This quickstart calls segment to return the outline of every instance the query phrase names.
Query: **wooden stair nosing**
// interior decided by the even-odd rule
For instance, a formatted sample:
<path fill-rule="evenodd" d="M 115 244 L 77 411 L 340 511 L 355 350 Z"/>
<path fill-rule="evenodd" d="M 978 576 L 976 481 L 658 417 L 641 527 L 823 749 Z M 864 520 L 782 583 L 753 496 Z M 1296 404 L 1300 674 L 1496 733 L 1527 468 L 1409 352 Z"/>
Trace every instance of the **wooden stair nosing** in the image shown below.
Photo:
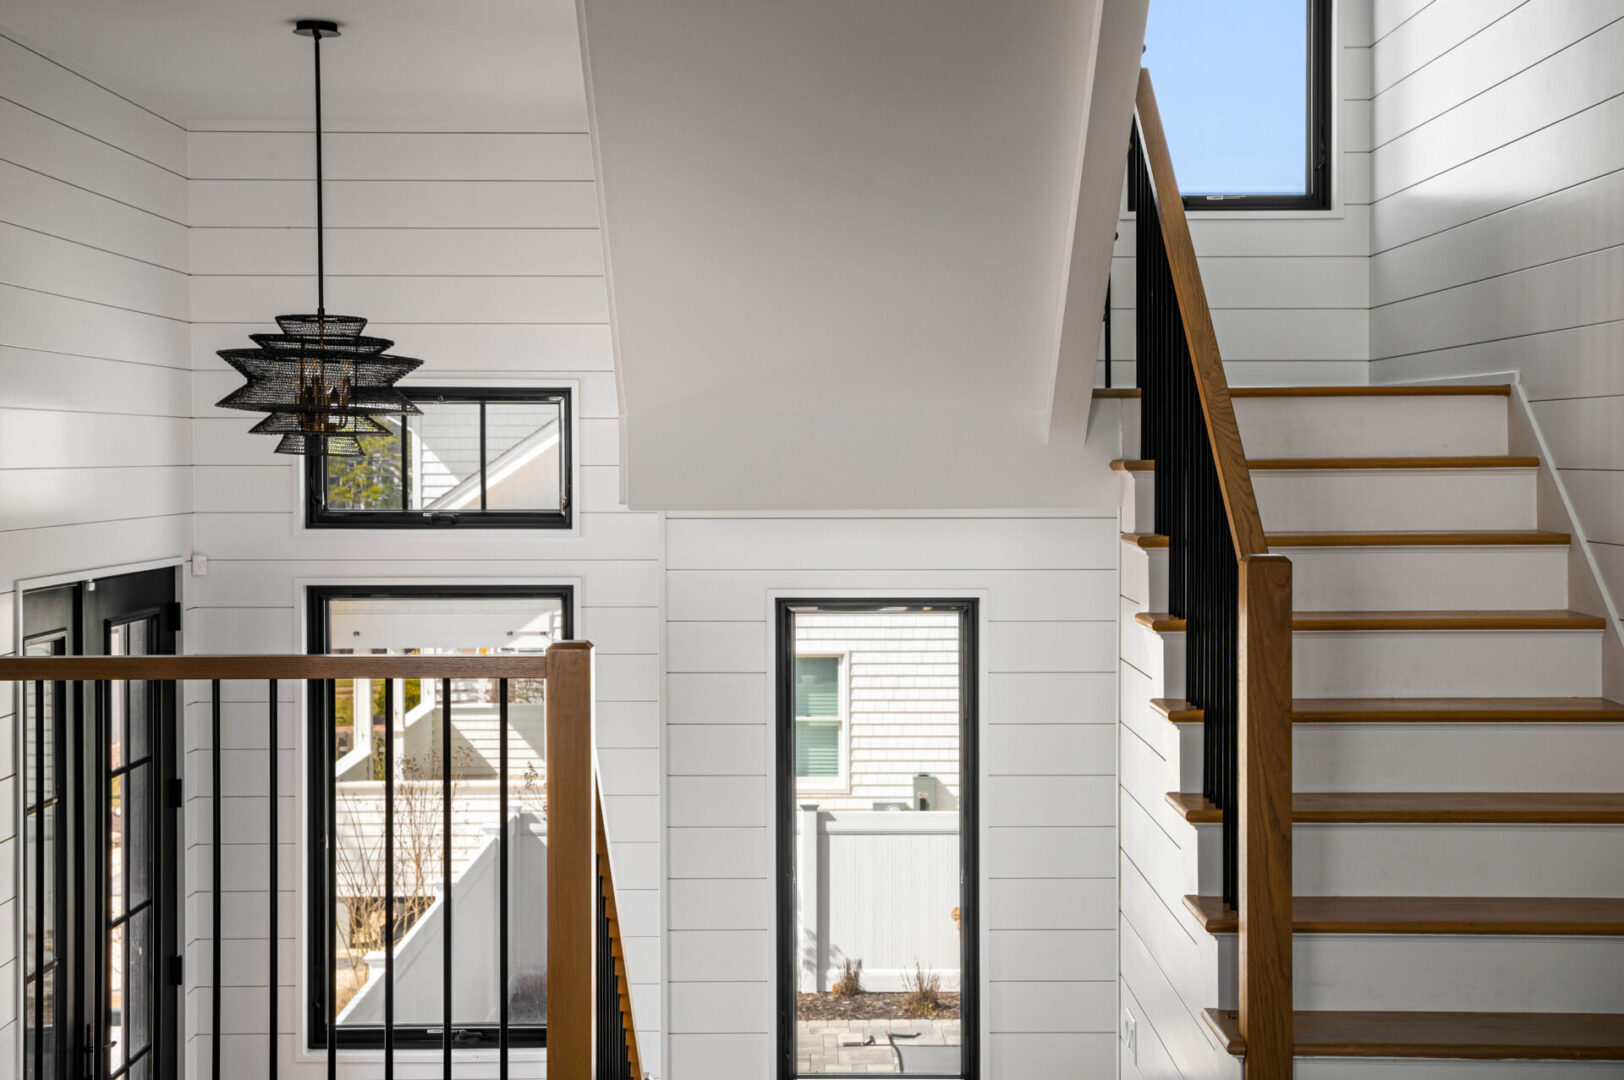
<path fill-rule="evenodd" d="M 1464 897 L 1306 896 L 1293 898 L 1293 928 L 1296 933 L 1345 934 L 1624 936 L 1624 898 L 1512 897 Z M 1238 931 L 1238 915 L 1217 896 L 1184 896 L 1184 905 L 1209 934 L 1226 934 Z"/>
<path fill-rule="evenodd" d="M 1231 387 L 1229 393 L 1232 398 L 1350 397 L 1487 396 L 1509 397 L 1509 384 L 1475 384 L 1477 385 L 1411 386 L 1307 386 L 1283 387 Z M 1137 399 L 1142 395 L 1139 387 L 1095 387 L 1092 392 L 1094 397 L 1104 399 Z"/>
<path fill-rule="evenodd" d="M 1624 723 L 1624 704 L 1600 698 L 1411 698 L 1373 699 L 1299 699 L 1293 703 L 1293 723 Z M 1173 723 L 1201 723 L 1205 712 L 1182 699 L 1151 699 L 1151 706 Z"/>
<path fill-rule="evenodd" d="M 1516 455 L 1423 456 L 1248 459 L 1247 464 L 1250 471 L 1359 470 L 1484 469 L 1522 469 L 1539 467 L 1539 460 L 1536 456 Z M 1155 471 L 1155 462 L 1147 459 L 1118 459 L 1111 462 L 1111 468 L 1118 471 Z"/>
<path fill-rule="evenodd" d="M 1451 1058 L 1479 1060 L 1534 1060 L 1599 1061 L 1624 1060 L 1624 1014 L 1576 1013 L 1357 1012 L 1299 1011 L 1294 1014 L 1294 1054 L 1299 1057 Z M 1244 1055 L 1247 1046 L 1240 1032 L 1238 1014 L 1230 1010 L 1205 1009 L 1202 1017 L 1229 1054 Z"/>
<path fill-rule="evenodd" d="M 1579 612 L 1559 610 L 1484 610 L 1480 611 L 1310 611 L 1293 613 L 1293 631 L 1300 632 L 1408 630 L 1413 631 L 1529 630 L 1564 630 L 1585 631 L 1605 629 L 1606 618 Z M 1186 620 L 1167 613 L 1142 612 L 1135 615 L 1135 622 L 1157 633 L 1181 633 L 1186 631 Z"/>
<path fill-rule="evenodd" d="M 1293 824 L 1571 824 L 1624 825 L 1624 792 L 1542 793 L 1512 792 L 1295 792 L 1292 804 Z M 1224 812 L 1198 793 L 1170 792 L 1165 799 L 1184 820 L 1192 824 L 1221 824 Z"/>
<path fill-rule="evenodd" d="M 1339 548 L 1462 546 L 1497 546 L 1512 547 L 1535 546 L 1566 546 L 1571 544 L 1571 534 L 1545 530 L 1462 530 L 1457 531 L 1315 532 L 1269 533 L 1266 538 L 1272 550 L 1277 549 L 1334 547 Z M 1168 537 L 1162 534 L 1122 532 L 1121 540 L 1140 549 L 1164 549 L 1169 547 Z"/>

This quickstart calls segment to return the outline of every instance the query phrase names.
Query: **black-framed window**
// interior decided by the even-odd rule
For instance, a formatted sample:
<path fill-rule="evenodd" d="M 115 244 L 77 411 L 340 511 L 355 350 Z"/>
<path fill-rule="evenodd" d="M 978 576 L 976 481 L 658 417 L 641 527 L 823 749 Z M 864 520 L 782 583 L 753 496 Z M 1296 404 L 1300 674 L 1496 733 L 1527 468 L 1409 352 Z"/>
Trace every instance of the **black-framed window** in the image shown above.
<path fill-rule="evenodd" d="M 306 770 L 312 797 L 307 816 L 308 926 L 320 928 L 307 941 L 310 1048 L 325 1049 L 335 1015 L 338 1048 L 383 1048 L 385 953 L 392 933 L 394 949 L 394 1043 L 402 1049 L 442 1047 L 445 986 L 452 987 L 453 1040 L 460 1047 L 498 1044 L 500 995 L 508 996 L 511 1047 L 546 1046 L 545 934 L 529 933 L 536 911 L 545 910 L 546 838 L 545 682 L 508 679 L 508 820 L 499 822 L 500 716 L 495 680 L 399 680 L 388 687 L 359 679 L 310 684 Z M 574 635 L 574 589 L 568 585 L 308 586 L 307 641 L 311 653 L 430 654 L 536 652 Z M 444 859 L 449 850 L 452 882 L 452 979 L 444 980 Z M 505 894 L 494 884 L 495 836 L 504 828 L 509 838 L 510 884 Z M 395 857 L 392 884 L 383 868 L 383 807 L 393 806 Z M 509 986 L 496 986 L 499 921 L 509 925 Z M 385 801 L 383 777 L 394 776 L 392 801 Z M 393 770 L 385 768 L 386 748 L 393 746 Z M 448 837 L 442 826 L 449 808 L 452 826 Z M 449 768 L 441 749 L 450 741 Z"/>
<path fill-rule="evenodd" d="M 776 606 L 776 927 L 777 1080 L 865 1076 L 880 1071 L 912 1076 L 973 1080 L 979 1076 L 979 1000 L 977 670 L 977 600 L 863 599 L 779 599 Z M 831 696 L 830 656 L 838 656 L 849 687 L 840 710 L 848 763 L 844 786 L 813 792 L 804 783 L 809 757 L 829 753 L 829 739 L 806 719 L 824 719 L 813 699 Z M 879 1036 L 851 1039 L 849 1015 L 860 1015 Z"/>
<path fill-rule="evenodd" d="M 566 389 L 438 387 L 407 386 L 401 390 L 422 410 L 421 415 L 380 417 L 390 433 L 361 439 L 362 456 L 306 458 L 306 524 L 311 527 L 436 528 L 568 528 L 571 524 L 572 394 Z"/>
<path fill-rule="evenodd" d="M 1214 4 L 1206 0 L 1158 0 L 1150 6 L 1144 62 L 1155 80 L 1157 100 L 1184 203 L 1188 210 L 1320 210 L 1331 208 L 1333 0 L 1251 0 L 1236 4 Z"/>

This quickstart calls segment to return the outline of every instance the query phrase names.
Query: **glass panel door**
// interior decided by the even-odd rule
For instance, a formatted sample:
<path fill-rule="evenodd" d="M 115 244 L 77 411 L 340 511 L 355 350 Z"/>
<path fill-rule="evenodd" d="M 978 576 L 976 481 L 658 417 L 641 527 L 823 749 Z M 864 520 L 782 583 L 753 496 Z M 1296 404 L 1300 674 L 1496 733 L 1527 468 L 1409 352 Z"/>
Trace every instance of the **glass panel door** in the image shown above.
<path fill-rule="evenodd" d="M 23 960 L 24 980 L 24 1074 L 28 1077 L 54 1077 L 65 1056 L 65 1037 L 69 1029 L 62 1000 L 64 985 L 65 875 L 66 801 L 62 787 L 65 747 L 66 684 L 41 683 L 24 687 L 24 764 L 25 788 L 23 874 L 26 936 Z M 65 630 L 49 637 L 25 642 L 24 654 L 28 656 L 59 656 L 68 650 Z"/>

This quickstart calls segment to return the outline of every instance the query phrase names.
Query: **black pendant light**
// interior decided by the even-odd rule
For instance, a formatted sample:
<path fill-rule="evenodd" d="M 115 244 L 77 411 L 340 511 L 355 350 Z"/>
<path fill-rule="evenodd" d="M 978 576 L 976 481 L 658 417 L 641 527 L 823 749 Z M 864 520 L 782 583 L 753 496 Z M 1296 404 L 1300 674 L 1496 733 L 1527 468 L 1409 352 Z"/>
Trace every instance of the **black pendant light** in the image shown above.
<path fill-rule="evenodd" d="M 367 321 L 362 317 L 326 314 L 325 303 L 324 219 L 320 40 L 340 36 L 337 24 L 328 20 L 298 20 L 294 33 L 313 39 L 315 66 L 317 313 L 275 317 L 281 333 L 250 334 L 257 347 L 220 350 L 218 355 L 246 378 L 247 383 L 216 403 L 221 407 L 269 413 L 251 432 L 281 435 L 276 453 L 360 456 L 360 437 L 389 434 L 394 430 L 377 418 L 421 413 L 393 384 L 423 363 L 419 360 L 385 353 L 393 341 L 361 335 Z"/>

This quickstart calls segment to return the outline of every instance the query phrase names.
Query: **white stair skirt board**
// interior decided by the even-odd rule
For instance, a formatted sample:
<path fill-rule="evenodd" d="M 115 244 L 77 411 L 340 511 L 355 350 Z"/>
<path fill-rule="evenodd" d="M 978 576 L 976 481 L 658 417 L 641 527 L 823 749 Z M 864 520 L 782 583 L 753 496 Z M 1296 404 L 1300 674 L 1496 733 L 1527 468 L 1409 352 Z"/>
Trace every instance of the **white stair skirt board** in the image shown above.
<path fill-rule="evenodd" d="M 1290 558 L 1293 564 L 1293 607 L 1298 611 L 1487 610 L 1561 609 L 1568 606 L 1568 546 L 1551 544 L 1513 545 L 1293 547 L 1274 543 L 1270 552 Z M 1144 548 L 1124 540 L 1121 557 L 1121 595 L 1140 601 L 1142 611 L 1164 611 L 1167 607 L 1167 548 Z"/>
<path fill-rule="evenodd" d="M 1293 728 L 1294 792 L 1483 792 L 1624 791 L 1624 723 L 1565 724 L 1545 723 L 1296 723 Z M 1179 791 L 1200 790 L 1202 778 L 1202 735 L 1199 723 L 1168 725 L 1179 729 Z"/>
<path fill-rule="evenodd" d="M 1624 825 L 1470 824 L 1298 824 L 1294 826 L 1293 873 L 1295 895 L 1606 897 L 1624 897 Z M 1221 893 L 1221 839 L 1218 824 L 1186 827 L 1198 832 L 1200 894 Z"/>
<path fill-rule="evenodd" d="M 1364 397 L 1235 397 L 1232 402 L 1246 455 L 1256 458 L 1395 456 L 1486 456 L 1507 454 L 1507 397 L 1499 395 Z"/>
<path fill-rule="evenodd" d="M 1320 531 L 1426 531 L 1492 529 L 1531 529 L 1536 527 L 1536 468 L 1346 469 L 1305 469 L 1265 470 L 1253 468 L 1252 478 L 1262 520 L 1269 532 Z M 1154 532 L 1154 470 L 1122 471 L 1121 521 L 1124 532 Z"/>
<path fill-rule="evenodd" d="M 1551 697 L 1600 696 L 1601 690 L 1601 630 L 1536 630 L 1369 630 L 1361 631 L 1298 631 L 1293 640 L 1293 689 L 1298 698 L 1347 697 Z M 1123 637 L 1123 657 L 1166 687 L 1163 697 L 1184 698 L 1184 633 L 1162 633 L 1145 643 L 1142 656 L 1131 655 L 1129 635 Z"/>
<path fill-rule="evenodd" d="M 1297 934 L 1294 939 L 1294 1001 L 1298 1010 L 1399 1011 L 1624 1012 L 1624 938 L 1594 936 Z M 1234 971 L 1236 939 L 1233 934 L 1219 936 L 1223 968 Z"/>

